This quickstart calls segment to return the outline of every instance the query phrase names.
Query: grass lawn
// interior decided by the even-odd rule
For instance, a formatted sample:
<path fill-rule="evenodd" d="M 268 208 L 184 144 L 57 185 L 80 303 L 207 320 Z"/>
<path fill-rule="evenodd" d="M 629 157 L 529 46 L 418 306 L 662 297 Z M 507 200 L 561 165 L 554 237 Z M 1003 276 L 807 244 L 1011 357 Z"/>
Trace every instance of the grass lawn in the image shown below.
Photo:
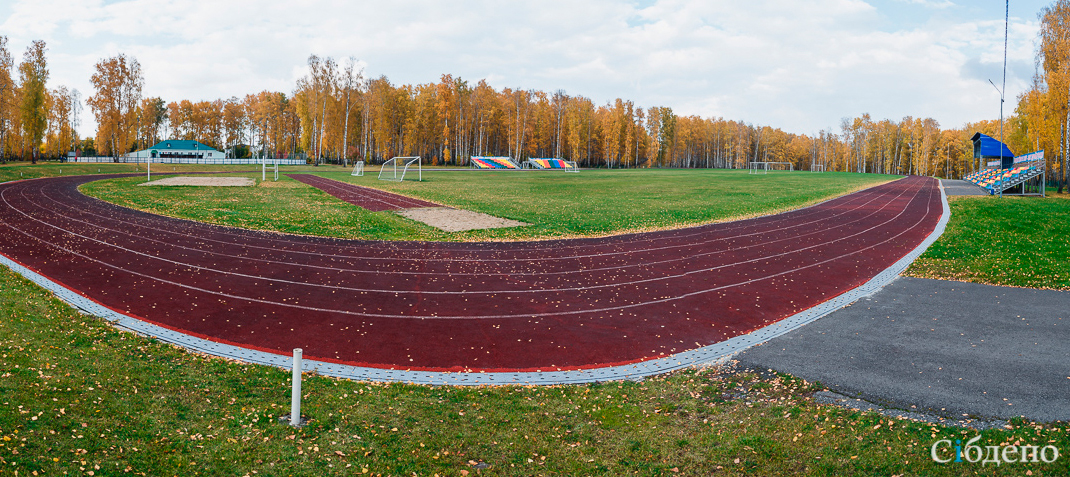
<path fill-rule="evenodd" d="M 945 234 L 908 268 L 907 274 L 916 277 L 946 279 L 1000 285 L 1037 288 L 1070 289 L 1070 194 L 1057 194 L 1046 198 L 1026 197 L 958 196 L 949 198 L 952 213 Z"/>
<path fill-rule="evenodd" d="M 537 239 L 603 235 L 679 227 L 767 214 L 798 208 L 897 178 L 896 176 L 837 173 L 781 172 L 755 176 L 741 170 L 593 170 L 577 173 L 514 171 L 424 170 L 424 182 L 378 182 L 372 169 L 363 177 L 351 177 L 347 169 L 327 165 L 319 168 L 299 168 L 325 177 L 386 190 L 447 205 L 533 224 L 526 227 L 447 233 L 389 212 L 371 212 L 341 201 L 321 191 L 285 177 L 276 182 L 270 180 L 249 188 L 169 187 L 133 187 L 144 178 L 113 179 L 83 185 L 84 193 L 110 202 L 155 213 L 223 225 L 291 233 L 363 239 L 459 241 Z"/>
<path fill-rule="evenodd" d="M 815 404 L 809 395 L 822 387 L 785 376 L 719 373 L 713 370 L 680 372 L 644 381 L 546 387 L 434 387 L 400 384 L 385 385 L 308 376 L 304 382 L 304 413 L 312 423 L 297 431 L 276 421 L 289 410 L 288 371 L 198 356 L 156 341 L 116 330 L 100 320 L 80 314 L 26 280 L 0 266 L 0 475 L 364 475 L 428 476 L 485 475 L 973 475 L 1068 475 L 1064 456 L 1054 464 L 933 463 L 929 447 L 939 439 L 971 439 L 978 431 L 936 426 Z M 1011 429 L 983 431 L 979 446 L 1017 443 L 1070 449 L 1066 426 L 1014 421 Z"/>

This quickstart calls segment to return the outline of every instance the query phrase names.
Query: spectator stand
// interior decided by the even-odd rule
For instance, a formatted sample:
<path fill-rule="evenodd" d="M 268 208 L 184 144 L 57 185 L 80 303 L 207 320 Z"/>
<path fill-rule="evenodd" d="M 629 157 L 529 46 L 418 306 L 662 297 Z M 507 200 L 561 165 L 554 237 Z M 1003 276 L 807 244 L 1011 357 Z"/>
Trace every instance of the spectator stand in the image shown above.
<path fill-rule="evenodd" d="M 473 169 L 484 170 L 516 170 L 520 169 L 511 157 L 505 156 L 500 157 L 478 156 L 472 156 L 470 162 L 470 167 Z"/>
<path fill-rule="evenodd" d="M 558 170 L 568 172 L 578 172 L 579 170 L 575 161 L 569 161 L 559 158 L 532 158 L 522 162 L 522 168 L 525 169 L 550 170 Z"/>
<path fill-rule="evenodd" d="M 984 134 L 976 133 L 971 139 L 974 144 L 974 159 L 986 161 L 986 168 L 965 176 L 963 179 L 980 187 L 989 195 L 1000 195 L 1045 196 L 1044 183 L 1046 176 L 1046 162 L 1043 150 L 1016 157 L 1005 144 Z"/>

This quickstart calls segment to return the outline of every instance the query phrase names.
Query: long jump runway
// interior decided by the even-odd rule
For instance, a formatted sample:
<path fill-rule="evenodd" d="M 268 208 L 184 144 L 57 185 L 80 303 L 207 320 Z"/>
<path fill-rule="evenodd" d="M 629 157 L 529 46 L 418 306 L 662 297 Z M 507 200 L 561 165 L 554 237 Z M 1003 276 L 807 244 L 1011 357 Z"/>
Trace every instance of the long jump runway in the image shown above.
<path fill-rule="evenodd" d="M 319 189 L 339 199 L 354 205 L 373 211 L 398 210 L 411 208 L 434 207 L 442 207 L 438 204 L 366 187 L 360 186 L 336 180 L 324 178 L 311 174 L 287 174 L 285 176 Z"/>
<path fill-rule="evenodd" d="M 784 214 L 684 229 L 600 238 L 528 242 L 466 243 L 357 241 L 297 236 L 221 227 L 138 212 L 84 196 L 76 188 L 100 175 L 28 180 L 0 184 L 0 253 L 4 262 L 73 302 L 125 325 L 193 348 L 283 366 L 293 348 L 301 347 L 322 373 L 359 378 L 462 384 L 516 382 L 577 382 L 641 376 L 707 361 L 711 353 L 790 317 L 794 320 L 831 299 L 846 296 L 895 264 L 907 262 L 931 241 L 947 216 L 937 180 L 910 177 Z"/>

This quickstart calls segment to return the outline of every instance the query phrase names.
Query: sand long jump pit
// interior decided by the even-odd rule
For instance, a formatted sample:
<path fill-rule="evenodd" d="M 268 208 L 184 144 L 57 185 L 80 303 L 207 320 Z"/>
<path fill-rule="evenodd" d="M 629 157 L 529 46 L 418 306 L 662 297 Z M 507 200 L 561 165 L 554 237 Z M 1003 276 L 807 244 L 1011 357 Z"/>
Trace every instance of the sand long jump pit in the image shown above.
<path fill-rule="evenodd" d="M 256 186 L 255 179 L 244 177 L 181 177 L 170 177 L 149 182 L 137 184 L 139 186 L 205 186 L 228 187 L 243 187 Z"/>
<path fill-rule="evenodd" d="M 425 208 L 414 208 L 395 211 L 402 216 L 420 222 L 447 232 L 458 232 L 470 230 L 526 226 L 531 224 L 467 210 L 444 207 L 427 207 Z"/>

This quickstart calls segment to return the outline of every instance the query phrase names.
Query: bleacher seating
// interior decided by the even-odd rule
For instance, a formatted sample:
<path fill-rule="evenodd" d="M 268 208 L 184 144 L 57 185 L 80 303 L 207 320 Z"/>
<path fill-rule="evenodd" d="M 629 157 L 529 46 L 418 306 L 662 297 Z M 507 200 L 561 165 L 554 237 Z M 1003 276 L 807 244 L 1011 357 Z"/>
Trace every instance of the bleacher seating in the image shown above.
<path fill-rule="evenodd" d="M 565 160 L 556 158 L 532 158 L 527 161 L 533 168 L 540 169 L 559 169 L 564 170 L 573 168 L 573 166 Z"/>
<path fill-rule="evenodd" d="M 1035 166 L 1031 165 L 1022 165 L 1009 169 L 988 169 L 972 173 L 963 178 L 965 180 L 979 186 L 990 194 L 999 194 L 1004 191 L 1035 177 L 1043 172 Z"/>
<path fill-rule="evenodd" d="M 519 167 L 514 163 L 510 157 L 491 157 L 475 156 L 471 158 L 471 166 L 475 169 L 519 169 Z"/>

